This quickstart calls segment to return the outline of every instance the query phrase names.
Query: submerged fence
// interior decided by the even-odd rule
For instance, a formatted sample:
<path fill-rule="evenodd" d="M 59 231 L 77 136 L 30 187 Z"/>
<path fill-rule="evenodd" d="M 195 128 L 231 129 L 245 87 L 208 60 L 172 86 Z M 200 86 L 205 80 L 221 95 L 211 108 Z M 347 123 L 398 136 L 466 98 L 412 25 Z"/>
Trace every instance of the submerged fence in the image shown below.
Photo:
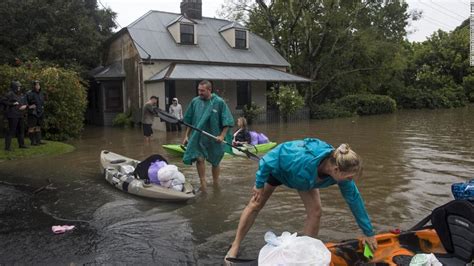
<path fill-rule="evenodd" d="M 281 112 L 278 110 L 267 110 L 257 115 L 252 121 L 252 123 L 275 123 L 283 121 L 281 117 Z M 288 121 L 293 121 L 306 120 L 310 119 L 310 111 L 308 107 L 304 107 L 293 114 L 288 115 Z M 242 110 L 237 110 L 232 112 L 232 114 L 235 120 L 239 117 L 244 115 Z"/>

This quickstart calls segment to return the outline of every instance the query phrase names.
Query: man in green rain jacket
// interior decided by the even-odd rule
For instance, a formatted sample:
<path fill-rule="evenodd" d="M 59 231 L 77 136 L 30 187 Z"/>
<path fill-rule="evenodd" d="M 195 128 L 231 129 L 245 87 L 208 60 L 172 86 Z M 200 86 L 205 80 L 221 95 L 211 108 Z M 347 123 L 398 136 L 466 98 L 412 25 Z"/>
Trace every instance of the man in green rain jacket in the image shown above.
<path fill-rule="evenodd" d="M 224 100 L 212 92 L 212 86 L 209 81 L 205 80 L 199 83 L 198 90 L 198 96 L 193 99 L 189 105 L 184 116 L 183 121 L 211 134 L 217 137 L 217 140 L 204 135 L 188 127 L 182 144 L 187 146 L 183 159 L 184 163 L 190 165 L 195 161 L 201 184 L 201 191 L 206 192 L 205 160 L 211 163 L 213 180 L 214 184 L 218 183 L 220 171 L 219 164 L 224 155 L 226 146 L 221 142 L 224 140 L 230 144 L 232 138 L 231 131 L 227 130 L 234 125 L 234 121 L 230 111 Z"/>

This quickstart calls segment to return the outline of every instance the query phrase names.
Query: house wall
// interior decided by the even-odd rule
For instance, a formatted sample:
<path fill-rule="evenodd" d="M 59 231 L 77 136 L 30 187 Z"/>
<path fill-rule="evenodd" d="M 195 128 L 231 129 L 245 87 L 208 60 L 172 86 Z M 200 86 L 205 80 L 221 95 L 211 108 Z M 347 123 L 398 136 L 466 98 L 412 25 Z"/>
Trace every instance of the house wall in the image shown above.
<path fill-rule="evenodd" d="M 140 113 L 141 109 L 141 103 L 143 98 L 141 94 L 142 83 L 140 65 L 140 57 L 128 33 L 124 33 L 116 39 L 110 44 L 105 63 L 107 65 L 117 62 L 121 62 L 126 74 L 126 77 L 123 84 L 124 94 L 124 113 L 131 109 L 132 113 L 132 116 L 135 122 L 139 122 L 141 115 Z"/>
<path fill-rule="evenodd" d="M 235 47 L 235 32 L 233 28 L 229 29 L 226 30 L 220 33 L 222 36 L 231 47 Z"/>
<path fill-rule="evenodd" d="M 144 100 L 143 105 L 152 95 L 156 96 L 160 99 L 159 100 L 158 104 L 161 109 L 164 109 L 165 103 L 165 88 L 164 81 L 159 82 L 149 83 L 145 84 L 144 96 Z M 153 123 L 152 128 L 161 131 L 166 131 L 166 125 L 163 121 L 162 123 L 159 118 L 155 118 Z"/>
<path fill-rule="evenodd" d="M 168 30 L 174 39 L 176 43 L 180 43 L 180 24 L 178 23 L 174 23 L 168 27 Z"/>
<path fill-rule="evenodd" d="M 220 80 L 216 81 L 213 81 L 214 85 L 214 89 L 217 90 L 218 94 L 225 100 L 228 106 L 232 113 L 236 112 L 237 101 L 236 82 L 234 81 L 227 81 Z M 187 107 L 192 99 L 196 96 L 195 80 L 177 80 L 176 83 L 176 96 L 181 104 L 183 108 L 183 112 L 185 112 Z M 257 82 L 251 82 L 251 95 L 252 101 L 262 107 L 266 108 L 266 82 L 262 81 Z"/>
<path fill-rule="evenodd" d="M 143 79 L 144 81 L 148 80 L 155 75 L 171 64 L 171 62 L 167 61 L 153 61 L 153 64 L 142 64 L 143 74 Z"/>

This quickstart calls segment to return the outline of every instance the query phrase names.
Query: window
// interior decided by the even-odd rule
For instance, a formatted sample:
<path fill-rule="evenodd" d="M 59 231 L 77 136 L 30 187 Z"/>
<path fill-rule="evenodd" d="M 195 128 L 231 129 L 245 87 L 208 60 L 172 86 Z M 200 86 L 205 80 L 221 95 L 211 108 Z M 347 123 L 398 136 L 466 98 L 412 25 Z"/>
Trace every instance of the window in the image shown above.
<path fill-rule="evenodd" d="M 111 86 L 109 87 L 105 87 L 105 111 L 114 112 L 122 112 L 123 110 L 123 99 L 122 90 L 120 86 Z"/>
<path fill-rule="evenodd" d="M 246 31 L 242 30 L 235 30 L 235 48 L 244 49 L 246 49 L 247 45 Z"/>
<path fill-rule="evenodd" d="M 190 24 L 180 24 L 180 43 L 183 44 L 194 44 L 194 25 Z"/>
<path fill-rule="evenodd" d="M 249 82 L 245 81 L 238 81 L 236 82 L 237 100 L 237 104 L 236 109 L 242 109 L 244 105 L 250 105 L 251 101 L 250 84 Z"/>

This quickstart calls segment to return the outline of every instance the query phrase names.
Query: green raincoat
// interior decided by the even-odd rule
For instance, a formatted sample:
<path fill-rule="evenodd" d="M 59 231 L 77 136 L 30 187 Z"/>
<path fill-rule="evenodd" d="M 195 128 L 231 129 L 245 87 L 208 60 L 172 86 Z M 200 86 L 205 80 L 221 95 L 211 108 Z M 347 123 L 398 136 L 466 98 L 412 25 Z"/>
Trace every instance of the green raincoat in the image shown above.
<path fill-rule="evenodd" d="M 211 134 L 215 136 L 220 135 L 224 127 L 229 127 L 224 140 L 231 144 L 232 139 L 232 130 L 230 129 L 234 124 L 234 119 L 229 109 L 224 100 L 217 95 L 213 93 L 210 100 L 203 100 L 199 97 L 194 98 L 189 105 L 184 116 L 183 121 Z M 190 165 L 198 158 L 204 158 L 214 166 L 218 166 L 226 150 L 230 147 L 222 143 L 219 143 L 215 140 L 195 130 L 193 130 L 189 136 L 186 150 L 183 157 L 183 163 Z"/>

